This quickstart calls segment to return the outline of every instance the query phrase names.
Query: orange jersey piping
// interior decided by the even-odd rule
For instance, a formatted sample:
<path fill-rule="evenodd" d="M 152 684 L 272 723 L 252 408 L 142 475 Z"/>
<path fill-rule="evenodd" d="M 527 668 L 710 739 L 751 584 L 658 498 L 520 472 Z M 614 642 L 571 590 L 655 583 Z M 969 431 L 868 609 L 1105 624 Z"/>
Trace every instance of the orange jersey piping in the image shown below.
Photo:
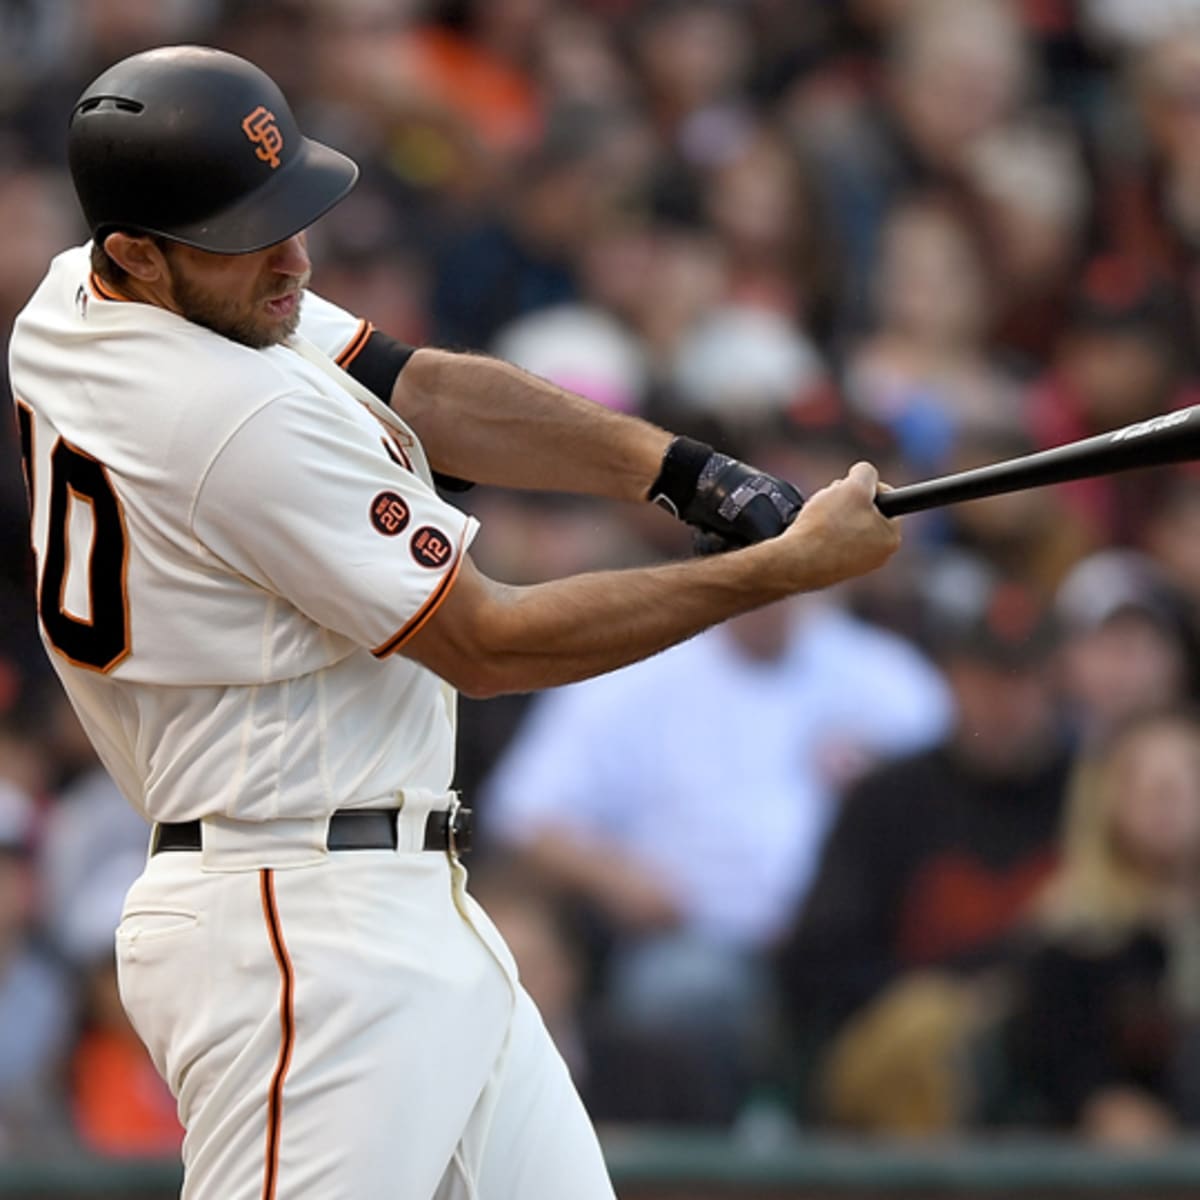
<path fill-rule="evenodd" d="M 280 924 L 275 897 L 273 869 L 263 869 L 260 873 L 260 886 L 263 912 L 271 944 L 280 972 L 280 1011 L 281 1041 L 279 1055 L 268 1095 L 268 1115 L 262 1200 L 275 1200 L 278 1184 L 283 1088 L 295 1043 L 294 1001 L 294 973 Z"/>
<path fill-rule="evenodd" d="M 100 279 L 96 272 L 90 272 L 89 277 L 89 285 L 93 295 L 100 299 L 118 302 L 126 302 L 130 299 L 118 291 L 111 285 Z"/>
<path fill-rule="evenodd" d="M 348 368 L 365 346 L 375 328 L 368 320 L 363 319 L 349 342 L 335 359 L 336 365 L 344 370 Z"/>
<path fill-rule="evenodd" d="M 382 658 L 392 654 L 420 630 L 435 613 L 447 596 L 460 570 L 464 556 L 464 550 L 460 548 L 458 555 L 441 581 L 421 607 L 405 625 L 387 641 L 371 651 L 375 657 Z"/>

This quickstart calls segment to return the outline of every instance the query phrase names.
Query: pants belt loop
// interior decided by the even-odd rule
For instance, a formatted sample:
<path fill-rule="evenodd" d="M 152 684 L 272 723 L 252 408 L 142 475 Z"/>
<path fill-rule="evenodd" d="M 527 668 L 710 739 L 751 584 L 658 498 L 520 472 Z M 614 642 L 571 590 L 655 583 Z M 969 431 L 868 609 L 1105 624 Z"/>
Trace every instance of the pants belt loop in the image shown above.
<path fill-rule="evenodd" d="M 432 811 L 446 806 L 446 794 L 422 788 L 406 788 L 397 793 L 397 800 L 400 806 L 397 822 L 397 850 L 402 851 L 420 851 L 424 850 L 427 815 Z"/>

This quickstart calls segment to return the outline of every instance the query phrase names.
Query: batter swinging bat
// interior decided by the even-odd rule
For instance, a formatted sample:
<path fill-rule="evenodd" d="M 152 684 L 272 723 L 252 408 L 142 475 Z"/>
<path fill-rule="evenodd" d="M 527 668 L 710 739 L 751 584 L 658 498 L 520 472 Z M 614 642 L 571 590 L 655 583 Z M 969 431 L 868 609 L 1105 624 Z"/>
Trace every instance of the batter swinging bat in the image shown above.
<path fill-rule="evenodd" d="M 1163 465 L 1200 458 L 1200 404 L 1105 433 L 1032 454 L 882 492 L 876 498 L 876 505 L 885 516 L 892 517 L 968 500 L 1143 467 Z"/>

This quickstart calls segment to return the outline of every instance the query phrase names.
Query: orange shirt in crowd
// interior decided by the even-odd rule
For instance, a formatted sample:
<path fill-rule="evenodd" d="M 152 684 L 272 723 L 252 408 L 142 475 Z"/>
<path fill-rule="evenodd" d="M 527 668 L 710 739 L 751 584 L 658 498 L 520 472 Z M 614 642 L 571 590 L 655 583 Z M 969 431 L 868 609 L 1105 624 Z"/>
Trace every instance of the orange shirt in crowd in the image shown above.
<path fill-rule="evenodd" d="M 72 1104 L 77 1134 L 96 1153 L 113 1156 L 177 1156 L 184 1136 L 173 1097 L 156 1072 L 141 1043 L 130 1036 L 108 1030 L 93 1030 L 82 1035 L 72 1062 Z"/>

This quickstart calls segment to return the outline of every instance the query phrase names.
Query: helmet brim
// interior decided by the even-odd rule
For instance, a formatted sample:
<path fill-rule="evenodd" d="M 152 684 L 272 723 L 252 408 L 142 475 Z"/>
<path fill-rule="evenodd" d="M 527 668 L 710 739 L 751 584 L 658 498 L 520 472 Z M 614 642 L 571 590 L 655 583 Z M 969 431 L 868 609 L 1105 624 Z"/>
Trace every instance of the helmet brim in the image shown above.
<path fill-rule="evenodd" d="M 359 169 L 350 158 L 317 141 L 304 137 L 301 151 L 260 186 L 233 204 L 199 221 L 169 229 L 149 230 L 175 241 L 214 253 L 231 255 L 253 252 L 281 242 L 308 227 L 347 195 L 358 179 Z"/>

